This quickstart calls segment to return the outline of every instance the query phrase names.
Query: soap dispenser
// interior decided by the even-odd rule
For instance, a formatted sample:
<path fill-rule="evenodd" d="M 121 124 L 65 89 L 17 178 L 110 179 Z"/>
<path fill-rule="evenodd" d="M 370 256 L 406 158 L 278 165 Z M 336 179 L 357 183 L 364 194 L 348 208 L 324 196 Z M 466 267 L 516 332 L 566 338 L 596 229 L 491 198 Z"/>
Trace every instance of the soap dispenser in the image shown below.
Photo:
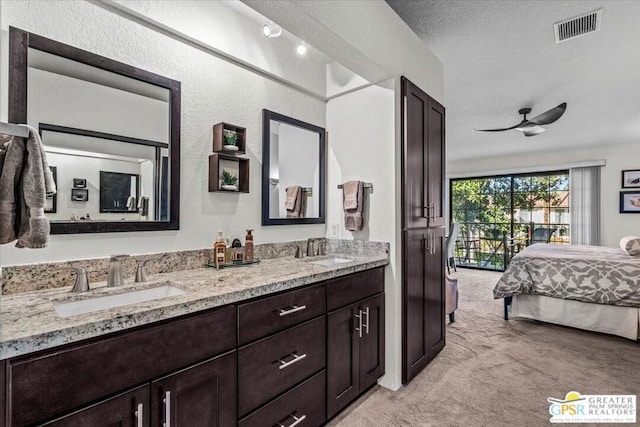
<path fill-rule="evenodd" d="M 227 254 L 227 249 L 226 240 L 223 236 L 223 232 L 218 230 L 216 241 L 214 245 L 213 258 L 214 264 L 217 266 L 226 262 Z"/>
<path fill-rule="evenodd" d="M 254 254 L 254 244 L 253 240 L 252 229 L 247 229 L 246 231 L 247 233 L 245 239 L 245 260 L 253 260 Z"/>

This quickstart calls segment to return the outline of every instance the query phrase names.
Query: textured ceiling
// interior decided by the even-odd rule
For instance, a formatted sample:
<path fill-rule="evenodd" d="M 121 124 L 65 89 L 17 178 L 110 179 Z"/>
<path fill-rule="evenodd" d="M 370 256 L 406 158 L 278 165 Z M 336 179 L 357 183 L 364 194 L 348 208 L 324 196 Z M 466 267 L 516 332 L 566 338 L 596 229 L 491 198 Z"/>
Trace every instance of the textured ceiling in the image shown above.
<path fill-rule="evenodd" d="M 447 159 L 453 161 L 543 150 L 561 150 L 575 147 L 640 142 L 640 1 L 437 1 L 385 0 L 443 62 L 445 81 L 445 105 L 447 109 Z M 509 127 L 521 121 L 518 109 L 531 106 L 533 117 L 565 101 L 569 104 L 566 113 L 556 122 L 547 126 L 547 131 L 534 137 L 527 137 L 515 130 L 497 133 L 475 132 L 473 128 Z M 555 22 L 595 10 L 601 7 L 602 11 L 601 31 L 558 44 L 554 40 L 553 26 Z"/>

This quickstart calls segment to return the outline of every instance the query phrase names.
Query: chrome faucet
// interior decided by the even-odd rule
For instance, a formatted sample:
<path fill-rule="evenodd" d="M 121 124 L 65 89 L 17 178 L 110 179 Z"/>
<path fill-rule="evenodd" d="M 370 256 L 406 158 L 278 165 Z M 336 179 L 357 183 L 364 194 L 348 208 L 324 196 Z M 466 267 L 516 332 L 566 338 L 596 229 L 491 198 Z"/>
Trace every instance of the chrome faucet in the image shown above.
<path fill-rule="evenodd" d="M 324 239 L 322 238 L 309 238 L 307 242 L 307 256 L 322 255 L 324 255 L 325 251 L 323 247 Z M 316 242 L 318 242 L 318 246 L 315 245 Z"/>
<path fill-rule="evenodd" d="M 297 258 L 303 258 L 304 256 L 302 248 L 300 245 L 295 245 L 295 253 L 294 257 Z"/>
<path fill-rule="evenodd" d="M 108 272 L 107 287 L 111 287 L 122 286 L 124 283 L 124 279 L 123 274 L 122 265 L 121 261 L 130 255 L 112 255 L 110 261 L 109 271 Z"/>
<path fill-rule="evenodd" d="M 143 282 L 147 282 L 148 280 L 148 276 L 145 267 L 147 263 L 151 261 L 159 260 L 162 258 L 156 257 L 158 258 L 153 258 L 142 261 L 138 263 L 138 267 L 136 272 L 135 281 L 136 283 Z"/>
<path fill-rule="evenodd" d="M 326 240 L 319 240 L 316 254 L 320 256 L 324 256 L 326 253 Z"/>
<path fill-rule="evenodd" d="M 66 269 L 71 270 L 76 273 L 76 280 L 71 292 L 76 293 L 85 292 L 90 290 L 88 274 L 84 268 L 76 267 L 67 267 Z"/>

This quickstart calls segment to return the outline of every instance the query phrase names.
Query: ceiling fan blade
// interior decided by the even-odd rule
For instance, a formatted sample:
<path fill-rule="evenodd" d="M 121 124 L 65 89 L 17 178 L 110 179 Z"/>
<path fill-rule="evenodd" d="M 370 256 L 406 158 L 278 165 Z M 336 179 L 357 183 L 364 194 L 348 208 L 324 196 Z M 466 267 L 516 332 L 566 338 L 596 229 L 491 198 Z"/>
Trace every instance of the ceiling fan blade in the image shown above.
<path fill-rule="evenodd" d="M 552 123 L 559 119 L 564 113 L 566 109 L 567 103 L 565 102 L 529 120 L 531 122 L 538 125 L 543 125 Z"/>
<path fill-rule="evenodd" d="M 478 131 L 489 132 L 497 132 L 510 130 L 515 129 L 522 126 L 528 122 L 529 121 L 524 120 L 523 121 L 513 126 L 507 128 L 489 129 L 478 129 L 474 128 L 474 130 Z"/>

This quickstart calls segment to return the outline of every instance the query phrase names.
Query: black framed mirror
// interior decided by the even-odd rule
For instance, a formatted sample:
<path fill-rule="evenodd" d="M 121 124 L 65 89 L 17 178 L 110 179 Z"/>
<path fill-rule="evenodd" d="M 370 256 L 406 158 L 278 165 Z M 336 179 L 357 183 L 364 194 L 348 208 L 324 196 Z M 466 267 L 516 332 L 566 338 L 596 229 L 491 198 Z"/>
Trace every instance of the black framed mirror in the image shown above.
<path fill-rule="evenodd" d="M 263 109 L 263 116 L 262 225 L 317 224 L 325 222 L 326 177 L 326 160 L 325 129 L 269 110 Z"/>
<path fill-rule="evenodd" d="M 27 123 L 40 131 L 48 158 L 55 156 L 58 170 L 58 195 L 62 187 L 68 195 L 63 210 L 58 197 L 55 215 L 50 214 L 51 234 L 175 230 L 179 229 L 180 175 L 180 119 L 181 85 L 178 81 L 16 28 L 9 27 L 9 122 Z M 135 209 L 118 212 L 98 209 L 98 201 L 111 190 L 100 188 L 99 170 L 136 175 L 137 193 L 126 196 L 131 207 L 134 203 L 128 197 L 136 197 Z M 152 199 L 146 216 L 139 215 L 142 196 Z M 116 162 L 140 163 L 139 170 L 113 166 Z M 85 179 L 85 188 L 75 187 L 75 178 Z M 87 167 L 91 161 L 103 165 L 109 160 L 108 166 Z M 90 220 L 75 221 L 79 215 Z M 144 148 L 152 154 L 140 154 Z"/>

